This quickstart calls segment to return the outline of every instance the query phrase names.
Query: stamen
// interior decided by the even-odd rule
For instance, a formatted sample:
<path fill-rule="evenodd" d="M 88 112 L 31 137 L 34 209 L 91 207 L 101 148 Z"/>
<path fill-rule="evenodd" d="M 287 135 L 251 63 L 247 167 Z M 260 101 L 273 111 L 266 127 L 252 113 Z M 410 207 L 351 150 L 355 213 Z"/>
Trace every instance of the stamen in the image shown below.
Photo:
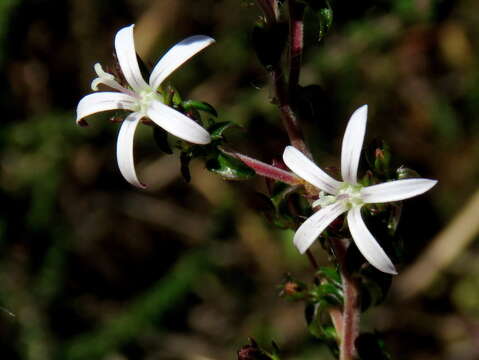
<path fill-rule="evenodd" d="M 110 85 L 112 81 L 116 83 L 115 78 L 113 75 L 108 73 L 103 70 L 101 64 L 97 62 L 94 66 L 94 69 L 98 77 L 93 80 L 91 84 L 91 87 L 93 91 L 98 91 L 98 85 L 103 84 L 110 86 Z"/>

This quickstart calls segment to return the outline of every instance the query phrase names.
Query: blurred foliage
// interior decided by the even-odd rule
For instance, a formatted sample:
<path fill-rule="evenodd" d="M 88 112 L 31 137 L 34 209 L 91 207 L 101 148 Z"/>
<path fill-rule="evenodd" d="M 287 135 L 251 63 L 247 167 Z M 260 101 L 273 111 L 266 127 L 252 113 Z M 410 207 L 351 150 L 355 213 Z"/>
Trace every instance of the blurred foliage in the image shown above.
<path fill-rule="evenodd" d="M 112 65 L 113 36 L 120 27 L 135 22 L 140 56 L 150 65 L 172 44 L 186 36 L 201 33 L 213 36 L 218 42 L 169 78 L 187 99 L 198 99 L 213 106 L 225 128 L 218 128 L 218 139 L 225 138 L 243 152 L 270 163 L 280 158 L 287 140 L 274 105 L 268 76 L 254 54 L 252 42 L 260 12 L 252 1 L 106 0 L 0 0 L 0 49 L 2 126 L 0 130 L 0 194 L 2 209 L 0 221 L 0 345 L 2 358 L 33 360 L 68 359 L 230 359 L 250 336 L 267 345 L 274 339 L 281 347 L 281 359 L 330 359 L 326 349 L 307 333 L 301 305 L 278 298 L 276 286 L 287 271 L 307 283 L 314 274 L 291 244 L 292 232 L 275 229 L 253 207 L 258 192 L 271 195 L 261 178 L 231 184 L 206 171 L 195 158 L 189 164 L 191 183 L 182 180 L 178 153 L 164 154 L 155 143 L 151 128 L 143 125 L 136 134 L 135 153 L 139 175 L 149 186 L 145 192 L 134 189 L 121 178 L 115 160 L 116 124 L 109 121 L 111 113 L 92 117 L 89 128 L 78 128 L 74 123 L 76 103 L 88 92 L 95 62 Z M 408 176 L 408 168 L 441 182 L 430 194 L 405 202 L 397 232 L 405 245 L 403 269 L 408 266 L 476 190 L 479 176 L 479 42 L 479 2 L 472 0 L 371 0 L 359 2 L 329 1 L 334 15 L 330 25 L 326 5 L 307 17 L 305 62 L 298 100 L 311 110 L 302 115 L 307 136 L 317 161 L 337 167 L 340 142 L 349 114 L 360 105 L 369 103 L 368 141 L 384 156 L 370 158 L 379 177 Z M 364 326 L 371 335 L 362 339 L 362 347 L 381 353 L 374 329 L 381 330 L 393 359 L 478 359 L 476 340 L 479 335 L 478 246 L 473 243 L 427 292 L 406 305 L 394 297 L 382 298 L 383 288 L 370 288 L 368 302 L 383 305 L 364 314 Z M 274 222 L 288 228 L 294 219 L 282 216 L 285 204 L 298 200 L 276 188 L 270 214 Z M 328 258 L 319 245 L 312 248 L 322 267 Z M 208 105 L 186 103 L 204 113 L 214 115 Z M 399 174 L 383 174 L 386 161 L 394 170 L 405 164 Z M 229 121 L 243 127 L 225 132 Z"/>

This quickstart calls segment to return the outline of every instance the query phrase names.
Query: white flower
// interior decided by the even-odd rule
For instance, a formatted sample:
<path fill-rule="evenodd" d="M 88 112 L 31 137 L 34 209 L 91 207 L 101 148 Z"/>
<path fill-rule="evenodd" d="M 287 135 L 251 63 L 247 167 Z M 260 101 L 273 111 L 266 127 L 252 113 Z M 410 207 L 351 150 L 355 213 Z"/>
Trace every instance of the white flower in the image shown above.
<path fill-rule="evenodd" d="M 357 182 L 357 171 L 366 128 L 367 116 L 367 104 L 354 111 L 348 123 L 342 143 L 341 172 L 343 181 L 337 181 L 328 175 L 297 149 L 291 146 L 287 146 L 283 155 L 284 162 L 294 173 L 321 190 L 319 199 L 313 203 L 313 207 L 320 205 L 321 209 L 308 218 L 297 230 L 294 237 L 294 243 L 301 253 L 305 252 L 322 232 L 340 215 L 347 212 L 347 221 L 353 240 L 364 257 L 376 268 L 386 273 L 397 274 L 396 270 L 392 262 L 367 228 L 361 216 L 361 209 L 364 204 L 393 202 L 413 197 L 425 192 L 434 186 L 438 181 L 420 178 L 398 180 L 370 186 L 363 186 Z"/>
<path fill-rule="evenodd" d="M 98 77 L 91 84 L 93 90 L 97 91 L 100 83 L 118 92 L 100 92 L 87 95 L 80 100 L 77 109 L 77 124 L 85 123 L 85 117 L 98 112 L 119 109 L 129 110 L 133 112 L 126 117 L 121 126 L 117 142 L 117 159 L 120 171 L 126 180 L 135 186 L 144 187 L 138 179 L 135 170 L 133 156 L 133 139 L 136 128 L 142 118 L 147 117 L 155 123 L 170 133 L 186 141 L 197 144 L 208 144 L 211 140 L 209 133 L 197 123 L 183 114 L 164 104 L 162 96 L 157 90 L 165 79 L 188 59 L 209 45 L 213 43 L 214 39 L 202 35 L 198 35 L 187 38 L 173 46 L 158 62 L 151 73 L 147 84 L 144 80 L 140 70 L 135 49 L 133 33 L 134 25 L 122 28 L 118 31 L 115 38 L 115 48 L 118 61 L 122 73 L 129 86 L 125 87 L 118 82 L 113 75 L 104 71 L 98 62 L 94 67 Z"/>

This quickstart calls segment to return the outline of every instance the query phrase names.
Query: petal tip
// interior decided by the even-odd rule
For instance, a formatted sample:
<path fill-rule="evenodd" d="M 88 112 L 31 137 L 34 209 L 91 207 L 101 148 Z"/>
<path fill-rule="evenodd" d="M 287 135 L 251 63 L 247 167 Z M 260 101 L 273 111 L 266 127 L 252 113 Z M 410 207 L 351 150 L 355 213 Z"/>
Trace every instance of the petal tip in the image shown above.
<path fill-rule="evenodd" d="M 353 113 L 351 117 L 351 119 L 355 118 L 362 119 L 362 120 L 367 119 L 368 110 L 368 106 L 369 105 L 365 104 L 356 109 Z"/>

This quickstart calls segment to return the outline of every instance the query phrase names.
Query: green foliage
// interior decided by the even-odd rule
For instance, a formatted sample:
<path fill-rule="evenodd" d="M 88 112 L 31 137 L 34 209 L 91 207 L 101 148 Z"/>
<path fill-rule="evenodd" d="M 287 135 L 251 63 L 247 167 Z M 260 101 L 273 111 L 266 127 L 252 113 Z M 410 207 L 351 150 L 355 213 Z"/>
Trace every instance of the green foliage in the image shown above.
<path fill-rule="evenodd" d="M 255 173 L 252 169 L 243 164 L 241 161 L 221 152 L 217 152 L 215 156 L 210 158 L 207 162 L 206 166 L 208 170 L 215 173 L 228 180 L 247 180 L 253 177 Z"/>
<path fill-rule="evenodd" d="M 318 41 L 322 40 L 328 33 L 333 23 L 333 10 L 328 0 L 305 0 L 304 3 L 308 6 L 306 10 L 306 21 L 309 27 L 311 27 L 316 34 L 316 37 Z M 308 31 L 309 29 L 305 29 Z"/>
<path fill-rule="evenodd" d="M 182 102 L 181 105 L 187 112 L 193 109 L 199 110 L 207 113 L 215 117 L 219 116 L 215 108 L 211 105 L 202 101 L 188 100 Z"/>

